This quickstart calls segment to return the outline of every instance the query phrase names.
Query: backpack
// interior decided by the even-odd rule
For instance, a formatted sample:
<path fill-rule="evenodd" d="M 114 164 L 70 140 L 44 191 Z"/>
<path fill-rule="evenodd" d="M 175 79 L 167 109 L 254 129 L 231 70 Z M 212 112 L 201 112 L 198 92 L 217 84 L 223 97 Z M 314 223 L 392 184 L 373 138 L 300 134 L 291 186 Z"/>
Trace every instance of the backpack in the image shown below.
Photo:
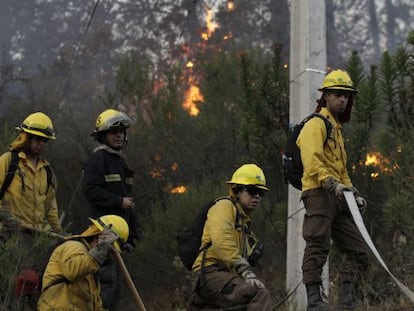
<path fill-rule="evenodd" d="M 285 183 L 289 183 L 298 190 L 302 190 L 302 184 L 301 180 L 303 173 L 303 167 L 300 154 L 300 150 L 296 143 L 299 134 L 306 122 L 314 117 L 318 117 L 324 121 L 326 128 L 327 135 L 324 142 L 324 146 L 326 144 L 331 135 L 333 127 L 327 118 L 322 115 L 318 113 L 313 113 L 304 119 L 298 124 L 294 125 L 289 131 L 285 150 L 282 154 L 282 167 Z"/>
<path fill-rule="evenodd" d="M 201 243 L 201 239 L 204 227 L 205 222 L 207 218 L 207 214 L 210 208 L 217 202 L 224 199 L 228 200 L 233 201 L 231 197 L 227 196 L 217 198 L 209 202 L 204 206 L 202 207 L 200 211 L 193 220 L 189 227 L 184 228 L 184 230 L 177 234 L 176 238 L 177 244 L 177 251 L 180 258 L 186 269 L 190 271 L 192 270 L 192 266 L 198 255 L 202 251 L 203 251 L 211 246 L 211 242 L 201 249 L 200 250 Z M 236 225 L 237 223 L 238 213 L 236 215 Z"/>
<path fill-rule="evenodd" d="M 19 160 L 18 155 L 18 151 L 10 151 L 11 155 L 11 159 L 5 179 L 1 187 L 0 192 L 0 200 L 3 199 L 4 195 L 11 183 L 17 170 L 18 170 L 18 162 Z M 47 174 L 47 188 L 48 188 L 52 185 L 54 186 L 53 178 L 54 178 L 52 170 L 49 165 L 44 166 Z"/>

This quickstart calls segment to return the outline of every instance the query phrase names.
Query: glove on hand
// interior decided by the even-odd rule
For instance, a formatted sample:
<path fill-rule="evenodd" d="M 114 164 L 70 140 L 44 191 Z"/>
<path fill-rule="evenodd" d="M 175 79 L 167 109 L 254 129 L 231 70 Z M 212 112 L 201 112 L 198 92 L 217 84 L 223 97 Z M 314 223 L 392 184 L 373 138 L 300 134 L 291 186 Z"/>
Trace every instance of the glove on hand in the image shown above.
<path fill-rule="evenodd" d="M 265 288 L 264 284 L 258 279 L 254 272 L 250 269 L 248 269 L 241 273 L 241 277 L 243 277 L 248 284 L 255 286 L 259 288 Z"/>
<path fill-rule="evenodd" d="M 253 271 L 252 268 L 246 259 L 242 258 L 234 265 L 237 274 L 238 273 L 241 277 L 245 279 L 245 280 L 248 284 L 257 286 L 259 288 L 265 288 L 264 284 L 259 280 Z"/>
<path fill-rule="evenodd" d="M 323 188 L 329 192 L 333 194 L 338 198 L 340 198 L 343 194 L 344 191 L 352 191 L 352 187 L 348 186 L 344 184 L 340 183 L 333 178 L 331 177 L 327 178 L 322 184 Z"/>
<path fill-rule="evenodd" d="M 94 247 L 89 250 L 89 255 L 90 255 L 101 265 L 107 260 L 109 256 L 112 249 L 111 245 L 108 243 L 104 243 Z"/>
<path fill-rule="evenodd" d="M 359 209 L 361 213 L 364 213 L 366 210 L 367 206 L 367 202 L 363 197 L 359 196 L 358 196 L 355 198 Z"/>
<path fill-rule="evenodd" d="M 103 231 L 99 234 L 98 239 L 98 245 L 109 243 L 107 244 L 111 244 L 115 241 L 119 239 L 119 236 L 112 230 L 110 226 L 106 226 Z"/>
<path fill-rule="evenodd" d="M 355 197 L 357 197 L 361 195 L 359 191 L 356 187 L 353 186 L 352 185 L 351 190 L 353 193 Z"/>

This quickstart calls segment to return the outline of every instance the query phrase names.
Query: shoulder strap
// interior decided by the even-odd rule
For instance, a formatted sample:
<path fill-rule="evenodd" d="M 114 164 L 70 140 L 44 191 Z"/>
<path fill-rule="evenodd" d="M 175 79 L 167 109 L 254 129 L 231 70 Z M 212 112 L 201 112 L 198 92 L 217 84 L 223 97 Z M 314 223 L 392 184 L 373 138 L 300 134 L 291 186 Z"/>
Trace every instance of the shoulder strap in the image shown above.
<path fill-rule="evenodd" d="M 46 170 L 47 176 L 47 190 L 48 190 L 50 186 L 55 187 L 54 179 L 54 175 L 52 170 L 50 166 L 49 165 L 45 165 L 44 168 Z"/>
<path fill-rule="evenodd" d="M 3 198 L 6 191 L 10 185 L 13 179 L 18 167 L 18 152 L 13 150 L 14 151 L 10 151 L 11 155 L 11 159 L 8 170 L 6 174 L 5 179 L 1 187 L 0 192 L 0 199 L 2 199 Z"/>
<path fill-rule="evenodd" d="M 215 204 L 219 201 L 222 200 L 229 200 L 233 203 L 234 203 L 233 199 L 229 196 L 223 196 L 215 199 L 209 204 L 209 209 Z M 203 251 L 210 247 L 212 244 L 211 240 L 210 242 L 205 245 L 204 247 L 200 248 L 199 252 Z M 236 206 L 236 215 L 235 228 L 237 228 L 238 221 L 239 219 L 239 214 Z M 205 216 L 207 217 L 207 213 Z M 205 219 L 206 221 L 206 218 Z"/>
<path fill-rule="evenodd" d="M 333 128 L 332 123 L 323 115 L 319 113 L 313 113 L 310 115 L 301 122 L 303 122 L 305 123 L 310 119 L 314 117 L 317 117 L 323 120 L 326 128 L 327 135 L 324 142 L 324 146 L 326 144 L 330 136 Z"/>

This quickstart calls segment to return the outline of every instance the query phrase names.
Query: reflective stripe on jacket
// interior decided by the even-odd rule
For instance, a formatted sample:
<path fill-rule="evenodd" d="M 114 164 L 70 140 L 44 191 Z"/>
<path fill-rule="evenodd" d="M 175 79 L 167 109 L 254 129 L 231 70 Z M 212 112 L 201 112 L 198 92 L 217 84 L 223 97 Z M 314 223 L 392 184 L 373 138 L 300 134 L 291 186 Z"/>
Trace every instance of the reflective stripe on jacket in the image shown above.
<path fill-rule="evenodd" d="M 26 160 L 26 155 L 23 151 L 18 153 L 19 158 L 18 165 L 15 175 L 2 200 L 3 208 L 10 211 L 11 215 L 24 227 L 33 228 L 40 231 L 54 231 L 60 233 L 62 229 L 59 221 L 57 204 L 56 200 L 54 187 L 48 186 L 47 177 L 47 172 L 44 167 L 49 164 L 44 158 L 40 157 L 35 169 L 31 163 Z M 9 166 L 11 159 L 11 152 L 6 152 L 0 156 L 0 185 L 4 182 Z"/>
<path fill-rule="evenodd" d="M 100 288 L 99 284 L 95 278 L 94 273 L 101 267 L 93 257 L 89 255 L 87 243 L 74 240 L 68 240 L 55 249 L 50 258 L 43 277 L 42 292 L 38 302 L 38 311 L 58 310 L 65 311 L 73 310 L 86 311 L 99 311 L 103 310 L 102 301 L 100 297 Z"/>
<path fill-rule="evenodd" d="M 322 186 L 322 182 L 329 177 L 333 177 L 338 181 L 346 185 L 353 186 L 348 174 L 346 164 L 347 159 L 342 132 L 342 125 L 338 122 L 334 118 L 327 108 L 323 107 L 319 113 L 324 116 L 330 121 L 333 127 L 331 135 L 325 145 L 324 144 L 327 133 L 324 121 L 319 118 L 312 118 L 305 124 L 300 133 L 296 142 L 297 145 L 300 149 L 304 171 L 302 179 L 302 191 L 304 191 L 320 187 Z"/>
<path fill-rule="evenodd" d="M 90 204 L 92 209 L 93 217 L 99 217 L 108 214 L 114 214 L 122 216 L 127 219 L 127 212 L 122 207 L 122 199 L 131 195 L 133 179 L 133 171 L 129 169 L 125 161 L 120 155 L 108 152 L 107 150 L 101 149 L 92 154 L 84 166 L 84 172 L 82 189 L 83 193 Z"/>
<path fill-rule="evenodd" d="M 244 213 L 242 209 L 238 204 L 234 205 L 230 200 L 219 200 L 216 204 L 212 206 L 208 212 L 202 236 L 201 248 L 210 242 L 212 243 L 205 253 L 204 266 L 209 266 L 213 264 L 224 264 L 231 270 L 235 264 L 242 258 L 244 253 L 248 252 L 248 244 L 246 231 L 250 225 L 251 221 L 250 217 Z M 200 252 L 193 265 L 193 271 L 198 271 L 201 267 L 203 252 Z M 236 208 L 240 217 L 237 217 Z"/>

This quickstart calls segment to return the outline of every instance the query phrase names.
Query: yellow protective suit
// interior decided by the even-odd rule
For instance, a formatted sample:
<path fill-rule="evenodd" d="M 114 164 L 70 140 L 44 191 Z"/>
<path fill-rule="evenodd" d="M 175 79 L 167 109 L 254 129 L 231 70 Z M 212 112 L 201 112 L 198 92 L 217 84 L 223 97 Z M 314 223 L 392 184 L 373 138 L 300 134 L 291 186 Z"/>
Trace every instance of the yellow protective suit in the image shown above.
<path fill-rule="evenodd" d="M 57 204 L 56 200 L 54 187 L 48 186 L 47 179 L 47 173 L 44 167 L 49 164 L 44 158 L 40 157 L 36 169 L 32 164 L 26 160 L 26 154 L 23 152 L 19 152 L 19 157 L 18 168 L 12 181 L 6 192 L 2 201 L 2 208 L 9 212 L 23 227 L 35 229 L 37 231 L 53 231 L 59 233 L 63 232 L 59 221 Z M 0 156 L 0 184 L 3 184 L 11 159 L 11 152 L 6 152 Z"/>
<path fill-rule="evenodd" d="M 234 205 L 232 201 L 228 200 L 220 200 L 209 209 L 202 236 L 201 248 L 211 241 L 212 245 L 206 250 L 204 266 L 205 267 L 218 263 L 225 264 L 229 270 L 234 270 L 233 265 L 240 261 L 242 257 L 247 258 L 252 253 L 248 240 L 249 237 L 246 231 L 251 222 L 250 218 L 242 209 L 238 204 Z M 193 265 L 193 271 L 198 271 L 201 267 L 203 252 L 200 252 Z M 252 233 L 248 234 L 255 238 Z"/>
<path fill-rule="evenodd" d="M 38 311 L 45 311 L 57 310 L 62 311 L 70 311 L 74 310 L 81 311 L 97 311 L 104 310 L 100 296 L 100 288 L 94 274 L 101 267 L 98 263 L 88 252 L 90 247 L 84 239 L 79 240 L 68 240 L 55 249 L 50 258 L 43 277 L 42 291 L 38 303 Z"/>
<path fill-rule="evenodd" d="M 333 127 L 331 136 L 324 146 L 324 142 L 327 134 L 324 121 L 319 118 L 313 118 L 306 122 L 297 139 L 296 143 L 300 150 L 304 171 L 302 179 L 302 192 L 308 190 L 322 187 L 322 182 L 329 177 L 333 177 L 338 181 L 348 186 L 353 186 L 347 171 L 346 163 L 347 159 L 342 132 L 342 125 L 336 122 L 335 118 L 330 113 L 327 108 L 323 107 L 319 113 L 326 117 L 331 123 Z"/>

